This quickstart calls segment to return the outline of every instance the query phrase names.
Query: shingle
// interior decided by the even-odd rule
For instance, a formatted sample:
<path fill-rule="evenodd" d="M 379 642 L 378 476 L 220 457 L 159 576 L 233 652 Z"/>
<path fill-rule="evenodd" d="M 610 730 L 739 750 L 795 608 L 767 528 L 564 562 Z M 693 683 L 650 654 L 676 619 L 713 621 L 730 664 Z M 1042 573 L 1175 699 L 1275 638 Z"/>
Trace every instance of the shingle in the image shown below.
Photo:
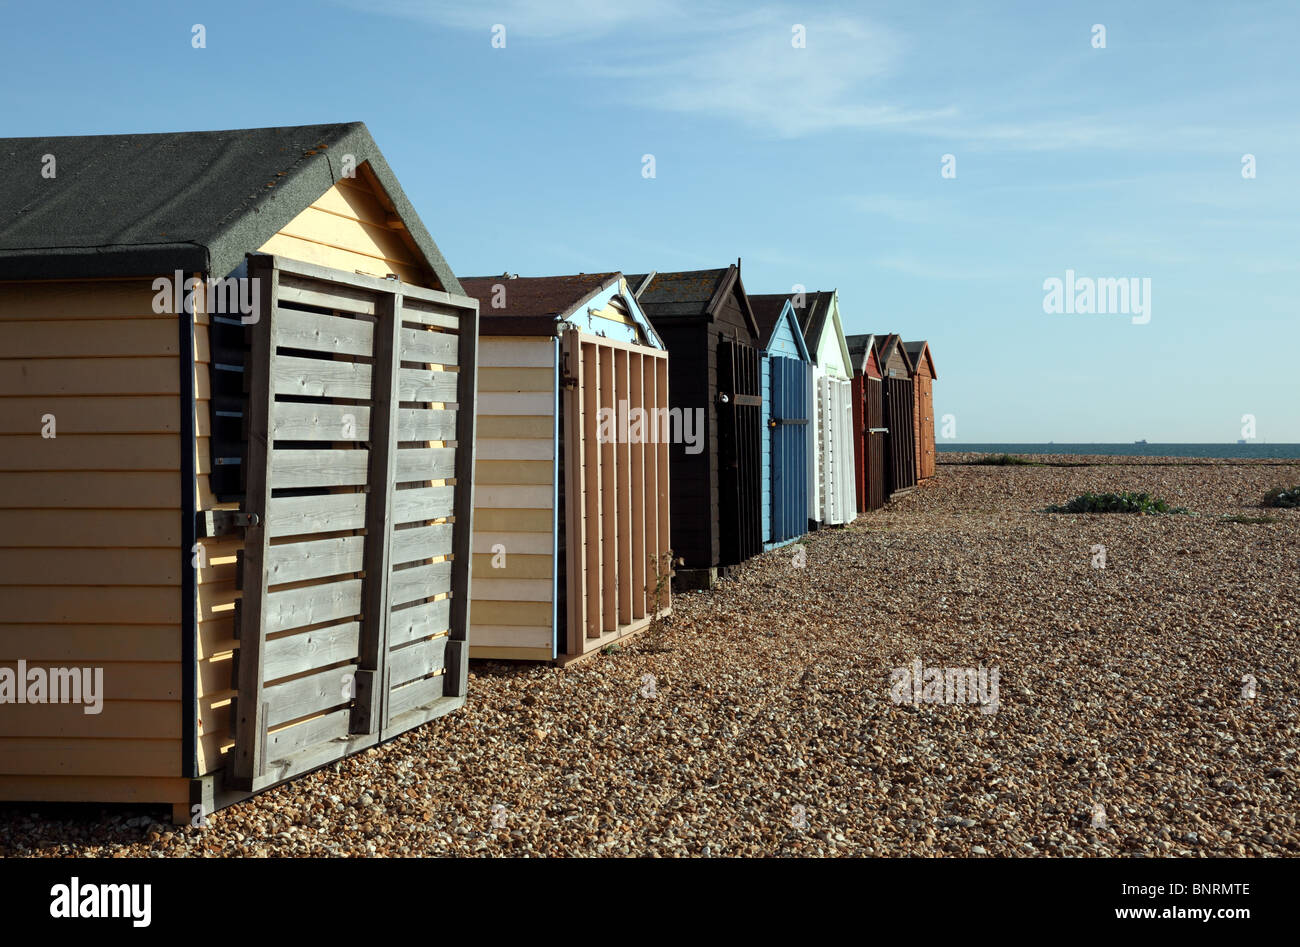
<path fill-rule="evenodd" d="M 765 348 L 769 343 L 778 324 L 786 303 L 790 298 L 790 294 L 749 294 L 748 298 L 759 330 L 759 341 L 761 346 Z"/>
<path fill-rule="evenodd" d="M 713 299 L 721 282 L 728 274 L 729 268 L 707 270 L 670 272 L 657 272 L 650 283 L 638 296 L 638 301 L 651 317 L 681 317 L 702 316 L 706 314 L 709 302 Z"/>
<path fill-rule="evenodd" d="M 346 155 L 358 166 L 368 163 L 444 289 L 459 293 L 459 285 L 362 122 L 319 125 L 177 133 L 0 139 L 0 280 L 156 274 L 177 267 L 225 276 L 343 176 Z M 56 175 L 47 179 L 41 175 L 45 155 L 54 156 Z"/>
<path fill-rule="evenodd" d="M 825 291 L 804 293 L 804 307 L 795 307 L 809 352 L 816 354 L 829 312 L 829 306 L 833 293 Z"/>
<path fill-rule="evenodd" d="M 461 282 L 466 294 L 479 300 L 480 321 L 485 322 L 495 317 L 538 318 L 552 321 L 574 309 L 580 303 L 607 286 L 619 277 L 619 272 L 541 277 L 463 277 Z M 493 308 L 496 300 L 505 303 L 501 308 Z M 505 292 L 498 294 L 496 286 L 503 286 Z"/>

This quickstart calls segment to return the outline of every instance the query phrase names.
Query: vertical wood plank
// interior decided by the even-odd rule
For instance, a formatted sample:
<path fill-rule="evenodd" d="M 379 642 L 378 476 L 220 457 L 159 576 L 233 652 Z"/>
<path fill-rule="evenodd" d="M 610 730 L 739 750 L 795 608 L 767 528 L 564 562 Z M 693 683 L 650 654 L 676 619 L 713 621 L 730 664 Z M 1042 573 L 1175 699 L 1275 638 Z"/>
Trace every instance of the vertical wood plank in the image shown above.
<path fill-rule="evenodd" d="M 583 498 L 585 506 L 586 615 L 585 634 L 588 639 L 600 637 L 603 626 L 603 582 L 602 577 L 603 559 L 601 518 L 601 492 L 603 484 L 598 427 L 598 410 L 601 404 L 601 388 L 602 382 L 600 348 L 593 343 L 582 343 L 584 372 L 587 383 L 583 388 L 584 410 L 583 429 L 586 476 Z"/>
<path fill-rule="evenodd" d="M 397 420 L 400 401 L 397 389 L 401 355 L 401 293 L 396 289 L 377 298 L 373 338 L 370 428 L 363 562 L 366 571 L 362 591 L 362 616 L 356 677 L 356 696 L 349 727 L 351 733 L 374 734 L 382 728 L 388 696 L 385 680 L 390 599 L 392 513 L 398 443 Z"/>
<path fill-rule="evenodd" d="M 630 445 L 631 458 L 630 469 L 631 478 L 629 497 L 632 533 L 631 540 L 632 558 L 630 563 L 632 588 L 632 618 L 637 619 L 645 618 L 647 601 L 647 570 L 650 553 L 646 543 L 645 462 L 645 442 L 650 437 L 649 422 L 645 412 L 644 356 L 638 353 L 629 357 L 629 413 L 642 418 L 641 436 Z"/>
<path fill-rule="evenodd" d="M 248 417 L 249 432 L 248 463 L 244 511 L 257 515 L 257 522 L 245 533 L 243 588 L 240 612 L 235 741 L 230 763 L 234 780 L 245 787 L 265 773 L 265 735 L 266 706 L 263 697 L 264 617 L 267 593 L 266 555 L 270 537 L 266 520 L 271 496 L 271 460 L 273 443 L 270 435 L 275 392 L 272 364 L 276 349 L 274 315 L 278 297 L 278 271 L 272 257 L 256 256 L 249 258 L 249 278 L 257 281 L 259 308 L 252 332 L 250 389 Z"/>
<path fill-rule="evenodd" d="M 621 419 L 630 409 L 630 353 L 623 349 L 616 349 L 615 354 L 615 409 L 619 421 L 615 443 L 616 461 L 616 488 L 618 595 L 618 621 L 620 625 L 630 624 L 633 619 L 632 597 L 634 572 L 631 497 L 631 446 L 627 433 L 622 428 Z"/>
<path fill-rule="evenodd" d="M 587 595 L 586 470 L 584 446 L 585 422 L 584 404 L 586 375 L 584 371 L 583 347 L 580 332 L 575 328 L 565 328 L 562 335 L 563 401 L 565 440 L 564 444 L 566 541 L 567 619 L 565 633 L 565 654 L 582 654 L 587 620 Z"/>
<path fill-rule="evenodd" d="M 645 540 L 646 554 L 654 559 L 654 578 L 657 583 L 660 567 L 658 541 L 659 532 L 658 511 L 658 497 L 659 489 L 657 456 L 663 431 L 659 423 L 661 403 L 658 392 L 658 356 L 650 355 L 643 359 L 644 387 L 644 399 L 650 417 L 644 469 L 645 485 Z M 651 602 L 647 608 L 654 607 Z"/>
<path fill-rule="evenodd" d="M 602 502 L 601 507 L 602 541 L 602 631 L 616 631 L 618 622 L 618 563 L 617 458 L 615 438 L 608 435 L 611 425 L 607 422 L 601 447 Z M 613 351 L 600 345 L 601 399 L 602 412 L 606 418 L 616 417 L 615 359 Z"/>
<path fill-rule="evenodd" d="M 671 543 L 670 529 L 669 478 L 669 459 L 670 439 L 666 437 L 657 442 L 656 451 L 658 464 L 657 479 L 658 501 L 657 522 L 658 526 L 657 561 L 661 562 L 670 551 Z M 671 406 L 668 373 L 668 357 L 666 352 L 656 357 L 657 386 L 657 396 L 662 407 L 667 408 Z M 672 595 L 670 589 L 665 588 L 664 597 L 666 604 Z M 701 436 L 707 438 L 707 432 L 702 431 Z"/>
<path fill-rule="evenodd" d="M 452 642 L 469 642 L 472 569 L 472 521 L 474 505 L 474 472 L 478 361 L 477 355 L 479 315 L 477 302 L 471 299 L 468 308 L 461 311 L 458 318 L 458 376 L 457 445 L 455 459 L 455 484 L 453 496 L 453 548 L 449 637 Z M 448 697 L 466 697 L 469 646 L 461 648 L 449 647 L 446 653 L 446 679 L 443 692 Z M 458 666 L 451 665 L 454 658 L 459 662 Z"/>

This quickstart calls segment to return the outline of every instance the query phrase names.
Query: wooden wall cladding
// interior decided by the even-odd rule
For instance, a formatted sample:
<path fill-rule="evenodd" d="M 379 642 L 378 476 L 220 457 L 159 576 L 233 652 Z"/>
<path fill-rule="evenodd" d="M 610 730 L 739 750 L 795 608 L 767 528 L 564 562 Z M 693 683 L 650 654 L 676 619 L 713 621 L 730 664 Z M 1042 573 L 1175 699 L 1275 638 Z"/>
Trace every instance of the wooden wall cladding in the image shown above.
<path fill-rule="evenodd" d="M 854 376 L 853 384 L 854 442 L 857 503 L 860 512 L 882 508 L 885 501 L 885 428 L 883 412 L 883 381 L 860 373 Z"/>
<path fill-rule="evenodd" d="M 477 329 L 477 306 L 471 299 L 270 256 L 250 260 L 250 277 L 260 281 L 260 316 L 252 328 L 246 510 L 258 519 L 246 532 L 237 631 L 235 749 L 229 754 L 235 785 L 256 790 L 367 746 L 457 707 L 465 697 L 471 524 Z"/>
<path fill-rule="evenodd" d="M 646 422 L 638 434 L 632 423 L 637 408 L 653 419 L 668 416 L 668 353 L 588 335 L 568 326 L 561 336 L 564 382 L 563 410 L 564 452 L 566 623 L 561 651 L 578 656 L 647 624 L 658 612 L 667 612 L 671 603 L 668 582 L 658 580 L 670 547 L 669 518 L 669 445 L 660 422 Z M 613 420 L 616 429 L 602 428 L 601 419 Z"/>
<path fill-rule="evenodd" d="M 820 521 L 832 525 L 842 525 L 856 518 L 856 482 L 853 440 L 852 385 L 849 380 L 820 375 L 816 381 L 816 414 L 820 429 L 817 445 L 819 452 L 817 467 L 818 481 L 816 487 L 820 504 Z"/>
<path fill-rule="evenodd" d="M 886 437 L 886 451 L 887 457 L 885 490 L 888 495 L 915 486 L 916 480 L 913 418 L 914 406 L 913 384 L 910 379 L 891 377 L 884 380 L 884 408 L 886 424 L 889 433 Z"/>
<path fill-rule="evenodd" d="M 808 445 L 807 426 L 809 422 L 809 364 L 803 360 L 776 356 L 769 359 L 771 470 L 771 520 L 769 542 L 778 543 L 802 536 L 808 530 Z"/>
<path fill-rule="evenodd" d="M 731 565 L 743 562 L 762 551 L 761 469 L 762 407 L 760 357 L 757 347 L 735 339 L 719 337 L 717 358 L 717 403 L 720 565 Z"/>

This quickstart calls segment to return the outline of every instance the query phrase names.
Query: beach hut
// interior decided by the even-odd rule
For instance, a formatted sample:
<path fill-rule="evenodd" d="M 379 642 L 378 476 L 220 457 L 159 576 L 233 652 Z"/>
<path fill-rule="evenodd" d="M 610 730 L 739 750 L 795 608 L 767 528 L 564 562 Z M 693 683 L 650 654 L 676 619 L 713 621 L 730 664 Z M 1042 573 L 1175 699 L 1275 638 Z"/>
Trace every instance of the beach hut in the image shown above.
<path fill-rule="evenodd" d="M 885 439 L 885 494 L 887 498 L 912 488 L 916 483 L 916 461 L 914 417 L 915 407 L 912 376 L 913 368 L 900 339 L 897 334 L 876 334 L 874 338 L 875 355 L 883 380 L 883 416 L 887 433 Z"/>
<path fill-rule="evenodd" d="M 212 132 L 2 140 L 7 170 L 0 185 L 0 704 L 0 799 L 167 803 L 188 824 L 218 806 L 359 750 L 463 705 L 466 685 L 477 305 L 465 295 L 364 126 L 356 123 Z"/>
<path fill-rule="evenodd" d="M 470 657 L 568 662 L 642 629 L 670 607 L 667 584 L 669 536 L 668 361 L 664 346 L 620 273 L 530 278 L 510 276 L 462 279 L 465 291 L 479 301 L 481 314 L 473 553 L 474 577 Z"/>
<path fill-rule="evenodd" d="M 725 571 L 762 551 L 761 488 L 761 386 L 758 331 L 737 264 L 718 269 L 628 276 L 641 306 L 668 349 L 671 408 L 680 415 L 680 437 L 675 432 L 670 446 L 671 494 L 671 546 L 677 565 L 675 582 L 682 588 L 707 588 Z"/>
<path fill-rule="evenodd" d="M 790 296 L 785 294 L 749 296 L 758 327 L 761 350 L 762 422 L 765 435 L 762 441 L 762 506 L 764 549 L 771 549 L 792 542 L 808 530 L 808 435 L 811 388 L 809 378 L 811 361 Z"/>
<path fill-rule="evenodd" d="M 839 525 L 851 522 L 857 517 L 853 431 L 851 362 L 841 323 L 837 291 L 807 293 L 794 299 L 806 345 L 813 358 L 810 387 L 813 413 L 808 433 L 809 455 L 809 517 L 816 524 Z"/>
<path fill-rule="evenodd" d="M 853 377 L 853 441 L 855 460 L 855 478 L 857 503 L 860 511 L 879 509 L 885 504 L 885 437 L 887 430 L 884 425 L 883 404 L 883 381 L 876 361 L 873 334 L 847 336 L 846 341 L 850 354 Z"/>
<path fill-rule="evenodd" d="M 918 482 L 933 477 L 935 472 L 935 452 L 936 448 L 932 382 L 937 378 L 930 348 L 927 341 L 903 343 L 906 355 L 913 368 L 914 426 L 916 461 L 916 475 Z"/>

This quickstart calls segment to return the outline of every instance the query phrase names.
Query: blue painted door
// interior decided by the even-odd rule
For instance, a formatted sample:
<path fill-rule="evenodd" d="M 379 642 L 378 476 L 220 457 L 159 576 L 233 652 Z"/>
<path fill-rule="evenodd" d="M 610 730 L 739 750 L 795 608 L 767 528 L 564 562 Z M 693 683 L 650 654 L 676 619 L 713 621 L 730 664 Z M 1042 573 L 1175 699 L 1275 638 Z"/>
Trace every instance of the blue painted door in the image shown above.
<path fill-rule="evenodd" d="M 780 543 L 807 533 L 808 518 L 807 447 L 808 402 L 808 364 L 802 360 L 783 357 L 770 358 L 771 405 L 770 431 L 771 443 L 771 499 L 772 505 L 770 542 Z"/>

